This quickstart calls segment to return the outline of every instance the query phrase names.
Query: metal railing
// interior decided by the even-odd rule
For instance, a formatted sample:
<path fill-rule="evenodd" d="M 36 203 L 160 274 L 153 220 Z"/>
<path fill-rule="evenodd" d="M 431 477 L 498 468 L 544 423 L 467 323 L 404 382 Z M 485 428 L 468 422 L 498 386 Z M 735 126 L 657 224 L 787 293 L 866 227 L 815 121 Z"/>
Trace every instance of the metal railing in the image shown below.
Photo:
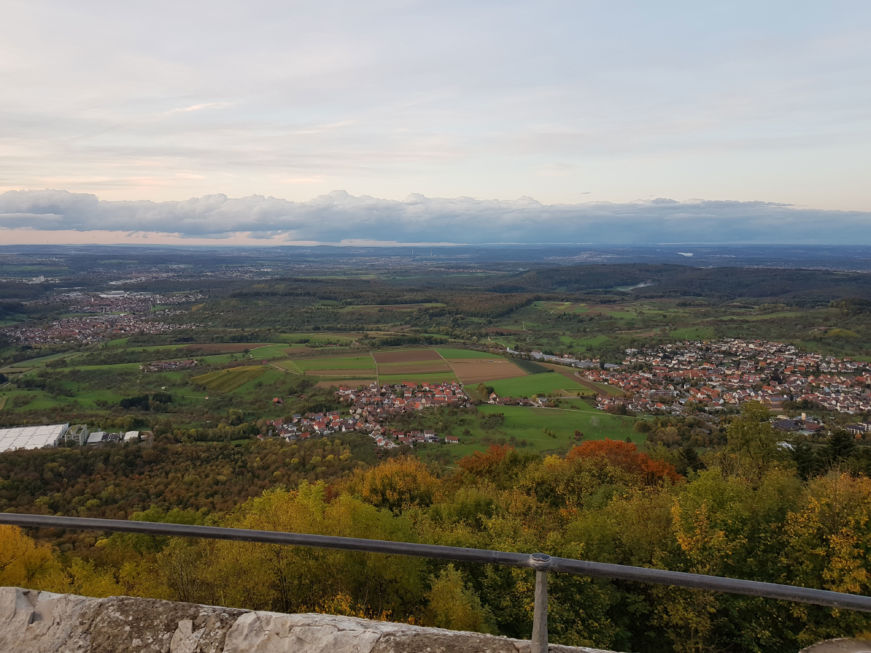
<path fill-rule="evenodd" d="M 531 568 L 536 572 L 532 640 L 531 645 L 532 653 L 545 653 L 548 649 L 547 616 L 547 574 L 551 571 L 583 576 L 625 580 L 760 597 L 867 612 L 871 612 L 871 597 L 772 583 L 555 557 L 539 553 L 530 554 L 426 544 L 259 530 L 105 519 L 7 513 L 0 513 L 0 523 L 29 528 L 40 527 L 127 532 L 144 534 L 255 542 L 412 556 L 436 559 Z"/>

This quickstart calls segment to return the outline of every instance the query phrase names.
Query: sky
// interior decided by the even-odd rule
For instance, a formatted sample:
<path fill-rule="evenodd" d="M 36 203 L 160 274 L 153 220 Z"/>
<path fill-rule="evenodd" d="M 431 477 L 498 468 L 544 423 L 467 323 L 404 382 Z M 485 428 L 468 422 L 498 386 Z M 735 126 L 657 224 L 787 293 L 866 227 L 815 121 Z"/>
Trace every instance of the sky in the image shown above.
<path fill-rule="evenodd" d="M 221 244 L 576 242 L 580 243 L 717 242 L 871 243 L 871 4 L 863 0 L 734 2 L 528 0 L 312 2 L 281 0 L 163 2 L 4 0 L 0 23 L 0 244 L 85 242 Z"/>

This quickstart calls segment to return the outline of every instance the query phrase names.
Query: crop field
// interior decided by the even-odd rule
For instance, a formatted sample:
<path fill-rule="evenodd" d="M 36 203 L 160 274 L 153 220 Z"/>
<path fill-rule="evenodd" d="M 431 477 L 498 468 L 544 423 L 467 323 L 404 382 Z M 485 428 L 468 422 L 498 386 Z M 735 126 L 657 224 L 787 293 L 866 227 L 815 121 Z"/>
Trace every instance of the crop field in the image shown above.
<path fill-rule="evenodd" d="M 501 358 L 494 358 L 490 359 L 478 358 L 479 359 L 463 360 L 455 359 L 450 361 L 450 367 L 463 384 L 472 384 L 525 376 L 526 372 L 511 361 Z"/>
<path fill-rule="evenodd" d="M 378 374 L 413 374 L 437 372 L 451 372 L 451 368 L 446 361 L 439 359 L 440 360 L 422 361 L 415 361 L 404 363 L 400 363 L 378 364 Z"/>
<path fill-rule="evenodd" d="M 294 365 L 305 372 L 314 371 L 323 371 L 326 373 L 331 370 L 374 370 L 375 366 L 372 356 L 368 355 L 332 357 L 304 358 L 293 359 Z"/>
<path fill-rule="evenodd" d="M 224 393 L 231 392 L 239 388 L 245 384 L 260 377 L 265 371 L 264 366 L 244 366 L 215 371 L 190 378 L 192 383 L 202 386 L 208 390 L 214 392 Z"/>
<path fill-rule="evenodd" d="M 341 370 L 336 370 L 331 369 L 327 370 L 320 370 L 308 373 L 309 375 L 324 378 L 369 378 L 375 376 L 375 370 L 371 369 L 361 369 L 357 370 L 353 369 Z"/>
<path fill-rule="evenodd" d="M 426 382 L 459 380 L 470 384 L 524 376 L 528 373 L 512 361 L 491 353 L 455 348 L 440 348 L 436 349 L 418 348 L 410 349 L 374 351 L 368 354 L 333 356 L 319 356 L 308 358 L 293 358 L 275 361 L 272 365 L 293 373 L 317 376 L 323 384 L 338 385 L 348 381 L 359 383 L 364 381 L 368 383 L 376 378 L 383 383 L 394 383 L 402 381 Z"/>
<path fill-rule="evenodd" d="M 547 372 L 549 368 L 544 365 L 531 360 L 519 359 L 513 359 L 514 364 L 523 371 L 528 374 L 535 374 L 545 372 Z"/>
<path fill-rule="evenodd" d="M 409 350 L 386 350 L 373 353 L 373 357 L 378 364 L 400 363 L 433 360 L 442 360 L 439 355 L 434 349 L 413 349 Z"/>
<path fill-rule="evenodd" d="M 413 374 L 409 373 L 403 374 L 396 374 L 378 375 L 378 382 L 381 384 L 397 384 L 406 381 L 421 383 L 430 382 L 457 381 L 455 376 L 451 371 L 445 372 L 425 373 Z"/>
<path fill-rule="evenodd" d="M 480 358 L 485 359 L 500 359 L 501 357 L 495 354 L 475 350 L 455 348 L 448 348 L 438 347 L 434 350 L 442 357 L 449 360 L 461 360 L 476 359 Z"/>
<path fill-rule="evenodd" d="M 234 396 L 249 396 L 259 395 L 267 399 L 273 395 L 273 387 L 285 377 L 285 373 L 277 369 L 270 367 L 261 367 L 261 374 L 254 376 L 232 390 Z"/>
<path fill-rule="evenodd" d="M 547 372 L 508 379 L 496 380 L 488 383 L 498 395 L 509 397 L 527 397 L 535 395 L 543 395 L 556 392 L 561 393 L 567 390 L 572 392 L 583 391 L 583 386 L 579 382 L 554 372 Z"/>

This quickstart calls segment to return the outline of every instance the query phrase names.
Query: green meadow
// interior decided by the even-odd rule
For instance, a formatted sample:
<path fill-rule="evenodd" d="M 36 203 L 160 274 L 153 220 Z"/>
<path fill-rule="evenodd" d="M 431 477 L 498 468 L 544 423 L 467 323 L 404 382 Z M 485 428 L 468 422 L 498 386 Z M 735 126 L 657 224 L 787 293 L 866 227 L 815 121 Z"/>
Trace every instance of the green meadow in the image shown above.
<path fill-rule="evenodd" d="M 458 445 L 439 444 L 425 446 L 420 452 L 423 458 L 449 456 L 454 460 L 478 451 L 483 451 L 493 444 L 509 444 L 521 451 L 540 453 L 563 453 L 580 442 L 590 440 L 612 439 L 621 440 L 628 438 L 637 443 L 643 442 L 645 437 L 632 429 L 637 418 L 611 415 L 591 408 L 581 409 L 556 409 L 529 407 L 483 405 L 478 407 L 478 412 L 483 416 L 501 414 L 505 419 L 499 426 L 485 430 L 478 421 L 463 423 L 453 430 L 440 435 L 457 435 L 460 441 Z M 576 430 L 583 434 L 580 440 L 575 439 Z"/>
<path fill-rule="evenodd" d="M 542 395 L 561 390 L 577 390 L 583 392 L 584 388 L 580 383 L 555 372 L 545 372 L 516 378 L 488 381 L 486 385 L 491 386 L 498 395 L 510 397 L 529 397 L 535 395 Z"/>

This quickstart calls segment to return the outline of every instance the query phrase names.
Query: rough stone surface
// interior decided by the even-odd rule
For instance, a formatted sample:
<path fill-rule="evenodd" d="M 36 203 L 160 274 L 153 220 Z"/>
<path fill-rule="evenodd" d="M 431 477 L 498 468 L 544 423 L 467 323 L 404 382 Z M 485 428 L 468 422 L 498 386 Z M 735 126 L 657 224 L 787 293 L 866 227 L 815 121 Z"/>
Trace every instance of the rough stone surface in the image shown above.
<path fill-rule="evenodd" d="M 799 653 L 871 653 L 871 640 L 863 639 L 862 640 L 856 639 L 839 638 L 818 643 L 804 649 Z"/>
<path fill-rule="evenodd" d="M 529 653 L 530 642 L 486 635 L 320 614 L 283 614 L 126 597 L 114 597 L 99 599 L 7 587 L 0 589 L 0 651 L 17 651 L 37 653 L 113 653 L 117 652 L 180 653 L 446 653 L 458 651 L 473 653 Z M 551 653 L 607 653 L 596 649 L 550 645 Z"/>

